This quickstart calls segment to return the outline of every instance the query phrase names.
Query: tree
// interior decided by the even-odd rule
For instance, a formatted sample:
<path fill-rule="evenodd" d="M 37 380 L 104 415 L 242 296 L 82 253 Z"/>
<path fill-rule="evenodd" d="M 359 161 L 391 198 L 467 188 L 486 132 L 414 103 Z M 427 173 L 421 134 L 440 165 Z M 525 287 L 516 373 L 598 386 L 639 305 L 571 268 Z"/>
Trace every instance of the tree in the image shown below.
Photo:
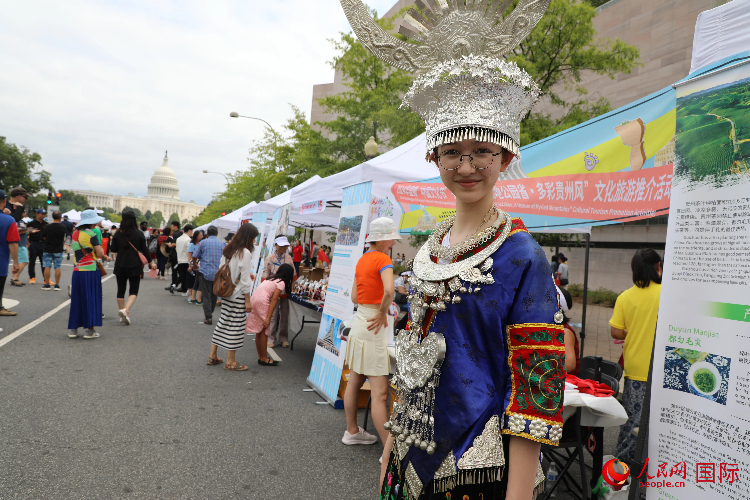
<path fill-rule="evenodd" d="M 42 169 L 41 156 L 37 153 L 32 153 L 28 148 L 7 142 L 5 137 L 0 136 L 0 188 L 8 193 L 15 187 L 23 186 L 32 196 L 42 190 L 53 190 L 49 172 Z M 37 205 L 46 204 L 46 192 L 43 197 L 36 201 Z"/>
<path fill-rule="evenodd" d="M 177 213 L 173 213 L 170 217 L 168 221 L 169 225 L 170 224 L 172 223 L 170 222 L 177 221 L 179 225 L 180 221 L 180 218 L 178 214 Z"/>
<path fill-rule="evenodd" d="M 403 96 L 412 84 L 413 76 L 406 72 L 390 67 L 358 42 L 352 33 L 341 33 L 340 39 L 331 41 L 338 53 L 330 63 L 333 68 L 342 72 L 346 84 L 350 90 L 320 99 L 319 103 L 326 112 L 338 115 L 335 120 L 317 123 L 335 137 L 330 144 L 331 154 L 341 166 L 340 171 L 368 160 L 363 147 L 371 135 L 380 144 L 391 149 L 412 139 L 424 131 L 424 124 L 419 116 L 407 109 L 400 107 Z M 394 29 L 395 18 L 376 19 L 379 25 L 387 31 Z"/>
<path fill-rule="evenodd" d="M 157 211 L 153 213 L 153 214 L 149 219 L 149 223 L 150 227 L 155 227 L 153 228 L 161 227 L 164 222 L 164 218 L 162 213 L 161 211 Z"/>
<path fill-rule="evenodd" d="M 521 144 L 525 145 L 537 141 L 600 115 L 611 109 L 609 101 L 603 97 L 593 102 L 587 98 L 587 90 L 581 85 L 583 72 L 606 75 L 613 79 L 619 73 L 630 73 L 639 63 L 639 49 L 616 39 L 597 39 L 593 21 L 597 10 L 589 3 L 580 3 L 573 0 L 552 0 L 549 9 L 528 37 L 508 55 L 508 59 L 515 62 L 533 77 L 553 106 L 557 108 L 556 118 L 546 111 L 530 112 L 521 123 Z M 574 97 L 566 100 L 560 95 L 563 90 L 573 92 Z M 513 5 L 509 9 L 517 6 L 518 0 L 514 0 Z"/>
<path fill-rule="evenodd" d="M 290 189 L 317 174 L 324 178 L 366 161 L 364 145 L 371 135 L 382 145 L 393 148 L 424 132 L 424 125 L 418 115 L 399 108 L 402 96 L 411 84 L 412 76 L 400 70 L 393 70 L 358 43 L 351 33 L 342 33 L 338 40 L 331 40 L 338 54 L 330 64 L 336 69 L 342 71 L 350 91 L 319 100 L 325 112 L 337 114 L 336 120 L 317 124 L 326 131 L 327 136 L 312 127 L 301 110 L 292 105 L 292 115 L 279 134 L 267 128 L 263 138 L 250 148 L 249 169 L 231 174 L 229 183 L 225 192 L 217 194 L 207 207 L 196 219 L 196 224 L 204 224 L 253 201 L 261 201 L 268 190 L 273 196 Z M 395 19 L 378 19 L 381 26 L 391 30 Z"/>
<path fill-rule="evenodd" d="M 134 212 L 136 218 L 139 222 L 144 219 L 142 212 L 139 209 L 127 206 L 126 205 L 123 209 L 123 211 L 124 211 L 128 209 Z"/>
<path fill-rule="evenodd" d="M 78 211 L 81 211 L 86 208 L 89 204 L 87 198 L 81 195 L 76 194 L 71 191 L 67 190 L 59 190 L 62 196 L 62 200 L 60 204 L 60 210 L 64 213 L 74 209 Z"/>
<path fill-rule="evenodd" d="M 150 210 L 147 210 L 145 214 L 144 215 L 145 219 L 149 222 L 152 217 L 152 214 Z"/>

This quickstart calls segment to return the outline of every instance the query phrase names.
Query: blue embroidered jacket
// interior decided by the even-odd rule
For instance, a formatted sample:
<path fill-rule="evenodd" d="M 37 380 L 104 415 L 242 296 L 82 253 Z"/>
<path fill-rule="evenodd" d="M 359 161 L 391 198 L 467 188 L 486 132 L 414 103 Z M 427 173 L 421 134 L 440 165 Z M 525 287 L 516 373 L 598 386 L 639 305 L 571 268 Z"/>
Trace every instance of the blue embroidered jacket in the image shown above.
<path fill-rule="evenodd" d="M 436 451 L 432 456 L 415 447 L 410 448 L 400 463 L 405 471 L 411 463 L 423 486 L 433 479 L 438 469 L 451 454 L 458 460 L 458 474 L 461 468 L 460 460 L 482 434 L 490 420 L 497 414 L 502 433 L 521 437 L 544 443 L 556 444 L 561 433 L 564 383 L 564 335 L 562 327 L 554 323 L 554 314 L 559 311 L 558 298 L 546 255 L 528 232 L 520 219 L 514 219 L 510 236 L 491 256 L 494 262 L 491 272 L 495 283 L 481 286 L 480 292 L 463 294 L 461 302 L 434 314 L 427 329 L 445 335 L 446 353 L 435 398 L 434 425 Z"/>

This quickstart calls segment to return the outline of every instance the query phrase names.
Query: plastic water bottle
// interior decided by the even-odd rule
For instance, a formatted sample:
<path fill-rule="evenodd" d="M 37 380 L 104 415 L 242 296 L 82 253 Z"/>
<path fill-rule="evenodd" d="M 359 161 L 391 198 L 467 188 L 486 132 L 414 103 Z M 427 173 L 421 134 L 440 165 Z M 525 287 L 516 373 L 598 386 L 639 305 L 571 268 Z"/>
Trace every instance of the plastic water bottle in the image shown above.
<path fill-rule="evenodd" d="M 550 492 L 552 488 L 557 481 L 559 476 L 555 463 L 550 463 L 547 473 L 546 478 L 545 491 Z M 549 496 L 550 498 L 556 496 L 557 490 L 556 488 Z"/>

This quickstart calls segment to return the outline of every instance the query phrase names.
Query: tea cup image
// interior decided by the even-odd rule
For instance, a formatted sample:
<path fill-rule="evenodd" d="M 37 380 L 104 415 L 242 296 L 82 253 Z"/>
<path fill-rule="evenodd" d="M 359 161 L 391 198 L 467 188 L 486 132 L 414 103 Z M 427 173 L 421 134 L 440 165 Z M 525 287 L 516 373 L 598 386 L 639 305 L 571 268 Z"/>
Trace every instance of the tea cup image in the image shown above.
<path fill-rule="evenodd" d="M 690 392 L 710 400 L 715 400 L 722 383 L 722 377 L 715 365 L 705 361 L 701 361 L 693 364 L 688 372 L 687 378 Z"/>

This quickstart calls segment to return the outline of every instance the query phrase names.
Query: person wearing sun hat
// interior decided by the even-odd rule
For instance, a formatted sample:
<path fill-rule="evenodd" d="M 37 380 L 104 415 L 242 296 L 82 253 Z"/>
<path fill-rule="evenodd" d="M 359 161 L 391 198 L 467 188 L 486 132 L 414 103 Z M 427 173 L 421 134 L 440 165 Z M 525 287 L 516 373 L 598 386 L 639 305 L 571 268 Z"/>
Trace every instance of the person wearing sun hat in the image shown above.
<path fill-rule="evenodd" d="M 387 441 L 388 433 L 383 427 L 388 417 L 386 402 L 388 394 L 388 376 L 390 372 L 390 359 L 387 348 L 387 329 L 393 327 L 393 318 L 388 312 L 394 297 L 393 263 L 388 255 L 396 241 L 401 239 L 394 222 L 389 217 L 381 217 L 370 222 L 370 231 L 366 239 L 370 244 L 370 248 L 357 262 L 350 300 L 359 306 L 347 342 L 345 362 L 351 371 L 344 397 L 344 406 L 346 417 L 346 428 L 342 441 L 346 445 L 375 444 L 378 438 L 358 426 L 357 419 L 359 392 L 366 379 L 371 383 L 371 405 L 373 420 L 383 443 Z"/>
<path fill-rule="evenodd" d="M 273 347 L 279 343 L 284 347 L 289 347 L 288 336 L 288 327 L 289 305 L 288 296 L 286 293 L 282 293 L 277 301 L 275 310 L 272 316 L 271 322 L 268 329 L 268 347 Z M 294 268 L 294 263 L 291 255 L 288 251 L 290 244 L 286 236 L 279 236 L 274 240 L 275 250 L 266 259 L 262 278 L 267 279 L 277 273 L 280 266 L 284 264 L 288 264 Z M 296 279 L 297 274 L 295 268 L 294 279 Z"/>
<path fill-rule="evenodd" d="M 71 298 L 68 327 L 70 339 L 78 337 L 78 329 L 82 327 L 86 329 L 83 338 L 90 339 L 100 337 L 94 328 L 102 325 L 102 295 L 101 274 L 98 264 L 99 260 L 111 260 L 104 254 L 99 237 L 93 228 L 104 219 L 93 210 L 89 209 L 83 211 L 72 236 L 72 249 L 75 254 L 76 265 L 73 271 L 70 294 Z"/>

